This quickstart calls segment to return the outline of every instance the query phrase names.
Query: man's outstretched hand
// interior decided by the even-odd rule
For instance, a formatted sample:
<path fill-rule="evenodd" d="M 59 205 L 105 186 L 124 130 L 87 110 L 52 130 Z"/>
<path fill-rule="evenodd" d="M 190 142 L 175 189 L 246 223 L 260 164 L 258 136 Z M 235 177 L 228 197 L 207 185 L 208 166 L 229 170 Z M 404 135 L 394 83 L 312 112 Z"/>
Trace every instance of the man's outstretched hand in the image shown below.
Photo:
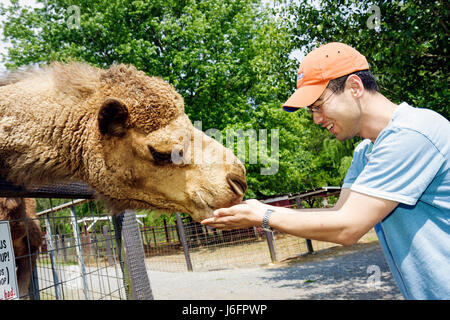
<path fill-rule="evenodd" d="M 212 227 L 224 230 L 239 229 L 247 228 L 253 226 L 260 226 L 262 223 L 263 216 L 267 208 L 272 207 L 257 200 L 252 199 L 244 201 L 240 204 L 227 208 L 218 209 L 213 212 L 214 216 L 201 221 L 201 224 Z"/>

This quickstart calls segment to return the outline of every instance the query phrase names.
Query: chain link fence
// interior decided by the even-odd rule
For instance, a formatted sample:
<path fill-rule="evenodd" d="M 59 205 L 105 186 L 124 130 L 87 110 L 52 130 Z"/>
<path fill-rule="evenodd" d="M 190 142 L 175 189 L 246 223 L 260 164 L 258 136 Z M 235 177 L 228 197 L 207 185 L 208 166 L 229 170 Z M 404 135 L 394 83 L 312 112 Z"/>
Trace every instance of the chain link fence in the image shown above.
<path fill-rule="evenodd" d="M 58 208 L 53 208 L 37 214 L 44 234 L 43 243 L 37 260 L 36 281 L 36 295 L 43 300 L 78 300 L 127 299 L 121 262 L 122 258 L 120 244 L 117 240 L 120 236 L 114 223 L 113 218 L 101 213 L 98 209 L 98 204 L 94 202 L 87 202 L 83 201 L 71 202 Z M 89 211 L 82 219 L 77 217 L 77 208 L 84 202 Z"/>
<path fill-rule="evenodd" d="M 193 271 L 211 271 L 237 268 L 256 267 L 297 257 L 305 254 L 309 254 L 332 247 L 338 244 L 299 238 L 276 230 L 272 232 L 265 232 L 260 227 L 223 231 L 207 227 L 193 221 L 188 217 L 182 218 L 178 213 L 177 223 L 170 224 L 165 220 L 163 226 L 145 226 L 141 228 L 142 239 L 146 256 L 146 265 L 149 270 L 178 272 Z M 264 199 L 263 201 L 272 205 L 297 209 L 305 206 L 312 207 L 328 207 L 340 192 L 340 187 L 327 187 L 296 194 Z M 372 229 L 360 242 L 377 238 Z"/>
<path fill-rule="evenodd" d="M 144 253 L 137 221 L 136 212 L 128 210 L 118 216 L 110 216 L 104 208 L 103 204 L 92 200 L 94 192 L 84 184 L 79 183 L 69 184 L 57 184 L 49 186 L 30 186 L 13 185 L 0 178 L 0 219 L 5 227 L 0 235 L 12 238 L 10 244 L 0 247 L 0 254 L 15 254 L 15 265 L 6 264 L 2 260 L 0 267 L 0 288 L 7 288 L 7 295 L 2 295 L 0 299 L 67 300 L 106 300 L 127 299 L 142 300 L 153 299 L 147 272 L 144 262 Z M 65 203 L 55 207 L 54 202 Z M 38 207 L 51 208 L 45 211 Z"/>
<path fill-rule="evenodd" d="M 50 209 L 38 212 L 34 217 L 18 220 L 8 219 L 12 229 L 17 224 L 35 221 L 40 227 L 40 249 L 36 251 L 31 249 L 31 234 L 24 238 L 28 250 L 16 253 L 16 265 L 21 261 L 29 261 L 30 283 L 26 290 L 22 289 L 20 293 L 21 299 L 60 300 L 152 299 L 150 284 L 141 279 L 148 280 L 147 270 L 177 272 L 194 271 L 209 271 L 238 268 L 256 267 L 313 253 L 336 245 L 336 244 L 299 238 L 278 231 L 266 232 L 259 227 L 226 231 L 210 228 L 193 221 L 186 215 L 177 214 L 176 222 L 163 221 L 160 226 L 146 225 L 146 215 L 125 215 L 134 226 L 128 229 L 129 234 L 125 239 L 122 230 L 122 221 L 124 216 L 112 217 L 106 213 L 101 203 L 87 199 L 71 200 L 67 203 L 59 206 L 53 206 L 50 198 Z M 305 203 L 310 206 L 314 205 L 312 196 L 324 206 L 328 206 L 328 197 L 338 194 L 338 190 L 321 190 L 303 194 L 309 197 L 304 199 L 299 195 L 288 197 L 263 200 L 273 205 L 295 208 L 301 207 Z M 131 252 L 133 247 L 140 247 L 142 242 L 142 259 L 124 255 L 127 250 Z M 372 230 L 363 240 L 376 237 Z M 142 275 L 139 279 L 130 277 L 130 272 Z M 143 263 L 129 262 L 134 259 Z M 139 285 L 145 287 L 139 292 Z M 33 228 L 25 228 L 27 233 Z"/>
<path fill-rule="evenodd" d="M 197 271 L 213 271 L 217 270 L 263 266 L 273 262 L 277 262 L 297 257 L 305 254 L 312 253 L 332 247 L 337 244 L 322 241 L 308 240 L 277 231 L 270 233 L 264 231 L 259 227 L 254 227 L 247 229 L 239 229 L 228 231 L 222 231 L 205 227 L 196 222 L 192 222 L 185 218 L 182 227 L 186 236 L 185 250 L 184 250 L 178 225 L 155 226 L 148 226 L 141 228 L 142 239 L 146 256 L 146 265 L 149 270 L 174 272 Z M 372 230 L 362 241 L 375 235 Z M 188 256 L 184 253 L 188 250 Z"/>

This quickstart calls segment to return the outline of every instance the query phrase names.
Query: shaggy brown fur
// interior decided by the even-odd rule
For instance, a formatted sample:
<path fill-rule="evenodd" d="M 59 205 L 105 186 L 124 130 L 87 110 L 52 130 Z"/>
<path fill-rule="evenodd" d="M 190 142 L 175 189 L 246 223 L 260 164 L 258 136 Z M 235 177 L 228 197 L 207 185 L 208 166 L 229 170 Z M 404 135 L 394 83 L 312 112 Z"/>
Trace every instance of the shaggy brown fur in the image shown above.
<path fill-rule="evenodd" d="M 68 64 L 55 63 L 45 68 L 14 75 L 5 81 L 0 90 L 0 175 L 12 182 L 38 184 L 58 182 L 83 181 L 89 184 L 116 214 L 128 208 L 156 208 L 190 213 L 196 221 L 209 216 L 215 208 L 228 206 L 240 202 L 246 187 L 244 167 L 232 153 L 217 142 L 195 129 L 184 112 L 183 98 L 170 85 L 159 78 L 149 77 L 132 66 L 120 64 L 104 70 L 81 63 L 72 62 Z M 200 153 L 207 163 L 194 161 L 195 138 L 200 136 Z M 173 150 L 183 155 L 186 161 L 181 164 L 170 162 L 170 155 Z M 220 161 L 225 158 L 233 161 Z"/>
<path fill-rule="evenodd" d="M 0 198 L 0 220 L 8 220 L 10 223 L 11 234 L 13 243 L 14 252 L 16 259 L 17 277 L 20 296 L 27 295 L 31 277 L 31 272 L 35 265 L 39 249 L 42 243 L 42 234 L 39 223 L 36 216 L 36 203 L 34 199 L 12 198 Z"/>

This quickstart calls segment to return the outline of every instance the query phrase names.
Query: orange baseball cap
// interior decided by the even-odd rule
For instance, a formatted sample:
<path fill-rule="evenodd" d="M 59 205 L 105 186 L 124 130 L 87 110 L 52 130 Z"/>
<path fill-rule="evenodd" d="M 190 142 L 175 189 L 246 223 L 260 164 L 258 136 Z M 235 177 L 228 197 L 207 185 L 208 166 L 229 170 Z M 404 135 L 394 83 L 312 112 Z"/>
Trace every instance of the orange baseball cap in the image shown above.
<path fill-rule="evenodd" d="M 318 99 L 326 88 L 330 80 L 338 78 L 352 73 L 352 72 L 369 69 L 369 66 L 366 58 L 353 48 L 345 44 L 336 42 L 332 42 L 321 46 L 308 54 L 304 59 L 300 65 L 297 76 L 297 89 L 294 93 L 282 106 L 285 111 L 292 112 L 311 105 Z"/>

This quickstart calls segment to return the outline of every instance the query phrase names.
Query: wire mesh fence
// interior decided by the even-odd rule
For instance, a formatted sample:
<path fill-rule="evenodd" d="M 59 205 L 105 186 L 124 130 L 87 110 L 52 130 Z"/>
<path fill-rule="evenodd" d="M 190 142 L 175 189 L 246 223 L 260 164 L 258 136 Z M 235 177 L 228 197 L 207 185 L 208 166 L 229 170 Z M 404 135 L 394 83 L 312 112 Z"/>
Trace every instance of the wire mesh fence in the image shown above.
<path fill-rule="evenodd" d="M 34 215 L 20 218 L 8 217 L 15 244 L 17 240 L 17 234 L 21 234 L 22 248 L 15 250 L 20 299 L 65 300 L 79 300 L 128 299 L 139 296 L 135 288 L 145 281 L 137 281 L 130 278 L 127 269 L 131 257 L 123 255 L 125 250 L 122 245 L 122 216 L 112 217 L 106 213 L 101 203 L 86 199 L 73 200 L 55 207 L 49 198 L 50 209 L 41 211 Z M 196 271 L 207 271 L 262 266 L 272 262 L 281 261 L 328 248 L 337 244 L 299 238 L 278 231 L 267 232 L 258 227 L 226 231 L 209 228 L 191 220 L 187 215 L 183 217 L 177 212 L 177 219 L 162 220 L 161 225 L 147 225 L 145 215 L 128 215 L 128 220 L 138 220 L 141 227 L 137 229 L 133 237 L 128 237 L 128 246 L 142 246 L 142 259 L 142 265 L 134 263 L 140 268 L 137 272 L 145 275 L 148 281 L 147 270 L 175 272 Z M 277 205 L 295 207 L 302 203 L 294 204 L 290 201 L 282 200 Z M 19 270 L 21 266 L 28 271 L 29 284 L 21 278 L 27 278 L 27 272 L 21 276 Z M 361 240 L 376 237 L 372 231 Z M 147 288 L 148 294 L 141 298 L 151 298 L 151 289 Z"/>
<path fill-rule="evenodd" d="M 124 281 L 121 249 L 118 240 L 121 236 L 113 222 L 113 218 L 100 211 L 96 202 L 80 200 L 75 201 L 37 213 L 33 218 L 25 217 L 17 219 L 13 216 L 8 219 L 11 231 L 14 247 L 19 292 L 18 297 L 22 299 L 57 300 L 78 300 L 127 299 L 126 285 Z M 21 230 L 20 226 L 36 224 L 39 228 L 25 228 Z M 32 248 L 37 245 L 38 251 Z M 39 242 L 30 239 L 35 239 Z"/>
<path fill-rule="evenodd" d="M 142 239 L 146 255 L 146 265 L 149 270 L 178 272 L 191 271 L 212 271 L 217 270 L 250 267 L 255 267 L 300 256 L 305 254 L 317 252 L 338 245 L 334 243 L 299 238 L 276 230 L 272 232 L 264 232 L 261 227 L 223 231 L 207 227 L 192 221 L 189 217 L 185 217 L 182 222 L 169 224 L 166 220 L 163 226 L 145 226 L 141 229 Z M 291 197 L 286 196 L 264 201 L 276 206 L 294 208 L 301 208 L 305 205 L 328 207 L 330 201 L 340 193 L 340 187 L 326 187 L 309 191 Z M 373 229 L 359 241 L 375 240 L 376 236 Z M 183 233 L 185 240 L 183 244 Z"/>
<path fill-rule="evenodd" d="M 218 270 L 261 266 L 277 261 L 281 261 L 336 246 L 336 244 L 322 241 L 308 240 L 277 231 L 270 233 L 265 232 L 259 227 L 226 231 L 208 228 L 185 217 L 182 228 L 186 238 L 186 245 L 189 256 L 184 253 L 179 226 L 174 224 L 162 226 L 144 226 L 141 231 L 146 257 L 146 265 L 149 270 L 174 272 L 197 271 L 213 271 Z M 373 229 L 361 241 L 375 236 Z M 274 247 L 270 248 L 270 237 Z M 193 266 L 190 271 L 189 265 Z"/>
<path fill-rule="evenodd" d="M 45 238 L 37 262 L 37 278 L 39 299 L 60 300 L 79 300 L 126 299 L 124 280 L 120 262 L 119 248 L 116 239 L 116 231 L 111 218 L 99 212 L 96 203 L 89 201 L 88 206 L 90 211 L 88 216 L 78 219 L 76 213 L 76 206 L 39 215 Z"/>

